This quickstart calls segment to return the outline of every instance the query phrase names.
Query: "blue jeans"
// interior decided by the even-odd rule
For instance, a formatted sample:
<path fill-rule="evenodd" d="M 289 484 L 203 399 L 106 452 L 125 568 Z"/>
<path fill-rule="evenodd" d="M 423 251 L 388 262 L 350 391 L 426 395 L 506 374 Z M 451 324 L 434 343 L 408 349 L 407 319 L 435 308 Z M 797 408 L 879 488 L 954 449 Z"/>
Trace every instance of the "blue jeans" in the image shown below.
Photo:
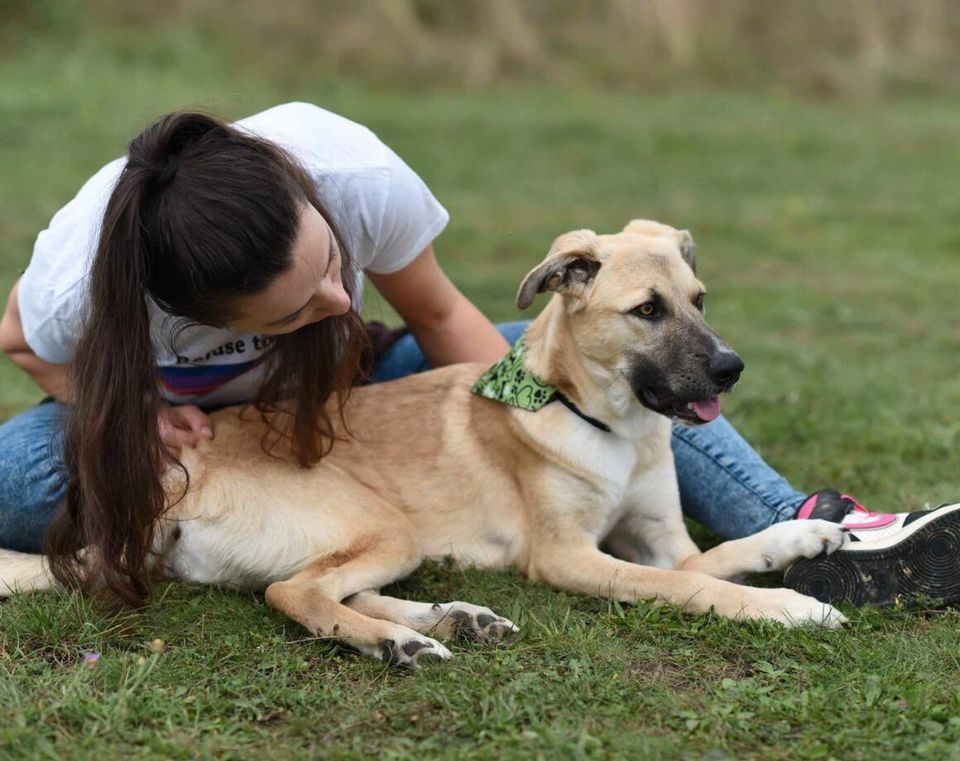
<path fill-rule="evenodd" d="M 673 426 L 673 448 L 684 513 L 725 538 L 736 538 L 752 534 L 776 522 L 792 519 L 806 497 L 767 465 L 723 417 L 700 427 Z M 65 493 L 60 430 L 66 406 L 49 400 L 0 425 L 0 547 L 29 552 L 40 551 L 43 535 Z M 391 380 L 428 369 L 428 363 L 412 336 L 407 334 L 390 347 L 378 361 L 374 371 L 375 383 Z M 528 322 L 498 324 L 498 329 L 511 344 L 517 339 Z"/>

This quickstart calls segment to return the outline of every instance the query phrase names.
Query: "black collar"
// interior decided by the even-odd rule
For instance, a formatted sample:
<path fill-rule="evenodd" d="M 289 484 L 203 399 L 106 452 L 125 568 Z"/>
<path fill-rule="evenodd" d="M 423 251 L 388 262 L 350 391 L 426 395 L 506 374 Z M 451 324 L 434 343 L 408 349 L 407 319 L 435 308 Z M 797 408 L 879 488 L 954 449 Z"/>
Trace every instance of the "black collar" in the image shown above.
<path fill-rule="evenodd" d="M 604 423 L 594 418 L 587 415 L 583 412 L 565 395 L 559 391 L 555 391 L 554 399 L 560 402 L 578 416 L 596 428 L 607 433 L 611 432 L 611 428 Z"/>

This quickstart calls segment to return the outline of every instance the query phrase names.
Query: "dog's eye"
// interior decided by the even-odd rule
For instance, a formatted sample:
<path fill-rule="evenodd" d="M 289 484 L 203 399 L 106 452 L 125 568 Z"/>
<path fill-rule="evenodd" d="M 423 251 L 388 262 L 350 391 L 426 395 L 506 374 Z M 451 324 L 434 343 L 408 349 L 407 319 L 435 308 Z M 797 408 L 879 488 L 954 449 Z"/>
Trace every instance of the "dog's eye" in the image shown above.
<path fill-rule="evenodd" d="M 633 314 L 645 318 L 652 318 L 657 312 L 657 304 L 652 301 L 648 301 L 641 304 L 632 310 Z"/>
<path fill-rule="evenodd" d="M 701 293 L 697 297 L 694 302 L 695 307 L 702 312 L 704 309 L 704 300 L 705 294 Z"/>

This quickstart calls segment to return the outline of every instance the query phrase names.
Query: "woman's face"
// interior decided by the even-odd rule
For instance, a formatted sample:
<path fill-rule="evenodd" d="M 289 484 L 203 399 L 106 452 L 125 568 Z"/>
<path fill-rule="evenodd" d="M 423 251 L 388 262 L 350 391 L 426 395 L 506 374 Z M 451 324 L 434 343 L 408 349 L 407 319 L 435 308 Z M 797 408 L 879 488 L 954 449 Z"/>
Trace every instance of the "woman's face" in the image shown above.
<path fill-rule="evenodd" d="M 278 275 L 262 292 L 238 298 L 234 305 L 237 316 L 226 325 L 233 330 L 270 335 L 284 334 L 331 316 L 343 314 L 351 308 L 350 298 L 344 289 L 341 277 L 341 258 L 338 244 L 330 227 L 313 206 L 307 204 L 301 213 L 298 233 L 291 252 L 291 265 L 286 271 Z"/>

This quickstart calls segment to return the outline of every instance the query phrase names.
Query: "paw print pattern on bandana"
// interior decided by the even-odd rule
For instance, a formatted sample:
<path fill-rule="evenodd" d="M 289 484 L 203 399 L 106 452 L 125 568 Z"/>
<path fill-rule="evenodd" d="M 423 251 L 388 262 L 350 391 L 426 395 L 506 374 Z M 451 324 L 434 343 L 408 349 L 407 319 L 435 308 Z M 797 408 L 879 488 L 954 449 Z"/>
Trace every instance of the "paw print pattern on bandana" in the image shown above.
<path fill-rule="evenodd" d="M 509 353 L 482 375 L 471 388 L 472 392 L 492 400 L 530 411 L 537 411 L 553 400 L 557 392 L 556 388 L 541 381 L 525 369 L 524 360 L 527 347 L 522 337 L 513 346 Z"/>

